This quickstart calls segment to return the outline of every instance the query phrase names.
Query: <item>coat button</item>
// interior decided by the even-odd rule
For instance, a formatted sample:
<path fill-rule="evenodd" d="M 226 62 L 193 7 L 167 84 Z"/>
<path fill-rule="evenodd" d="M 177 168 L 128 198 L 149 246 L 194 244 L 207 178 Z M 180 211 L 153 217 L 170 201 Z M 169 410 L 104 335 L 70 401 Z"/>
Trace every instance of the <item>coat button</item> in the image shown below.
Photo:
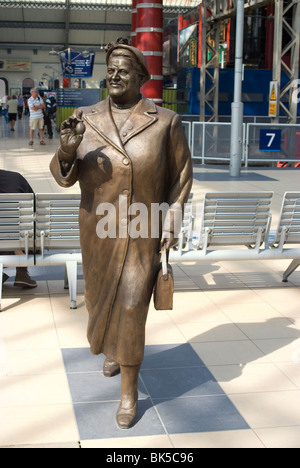
<path fill-rule="evenodd" d="M 122 134 L 124 138 L 125 137 L 127 136 L 127 132 L 123 132 Z"/>
<path fill-rule="evenodd" d="M 129 164 L 129 160 L 125 158 L 123 160 L 123 164 L 126 166 L 130 165 Z"/>

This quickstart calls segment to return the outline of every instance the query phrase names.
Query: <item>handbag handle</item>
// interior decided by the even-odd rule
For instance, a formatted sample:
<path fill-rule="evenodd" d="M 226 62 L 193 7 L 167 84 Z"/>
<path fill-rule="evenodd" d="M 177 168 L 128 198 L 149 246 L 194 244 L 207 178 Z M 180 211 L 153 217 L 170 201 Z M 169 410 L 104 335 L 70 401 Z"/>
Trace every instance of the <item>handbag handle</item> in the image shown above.
<path fill-rule="evenodd" d="M 161 250 L 161 254 L 162 272 L 163 276 L 164 276 L 168 274 L 167 261 L 167 253 L 166 248 L 162 248 Z"/>

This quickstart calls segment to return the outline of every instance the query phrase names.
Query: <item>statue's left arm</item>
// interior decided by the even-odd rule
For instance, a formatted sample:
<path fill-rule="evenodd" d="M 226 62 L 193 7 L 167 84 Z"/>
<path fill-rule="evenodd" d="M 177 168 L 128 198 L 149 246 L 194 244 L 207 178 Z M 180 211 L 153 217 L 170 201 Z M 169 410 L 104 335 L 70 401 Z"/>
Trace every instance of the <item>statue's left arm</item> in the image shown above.
<path fill-rule="evenodd" d="M 181 121 L 180 117 L 176 114 L 173 119 L 171 125 L 168 149 L 168 188 L 165 201 L 169 204 L 169 209 L 164 223 L 162 239 L 161 245 L 165 245 L 168 249 L 177 242 L 182 220 L 184 209 L 184 205 L 187 201 L 190 193 L 193 181 L 193 173 L 191 156 L 187 141 Z"/>

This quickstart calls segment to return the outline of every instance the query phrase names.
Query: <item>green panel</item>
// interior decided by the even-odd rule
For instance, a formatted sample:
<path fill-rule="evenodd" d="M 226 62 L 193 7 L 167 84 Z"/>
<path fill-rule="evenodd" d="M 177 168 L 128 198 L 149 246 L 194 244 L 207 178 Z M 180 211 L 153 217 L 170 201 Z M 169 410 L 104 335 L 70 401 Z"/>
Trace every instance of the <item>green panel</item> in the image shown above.
<path fill-rule="evenodd" d="M 71 116 L 76 108 L 72 107 L 57 107 L 56 116 L 56 124 L 57 128 L 60 128 L 61 123 L 65 120 L 70 116 Z"/>
<path fill-rule="evenodd" d="M 167 108 L 176 112 L 177 112 L 177 90 L 175 89 L 164 89 L 163 92 L 163 107 Z"/>

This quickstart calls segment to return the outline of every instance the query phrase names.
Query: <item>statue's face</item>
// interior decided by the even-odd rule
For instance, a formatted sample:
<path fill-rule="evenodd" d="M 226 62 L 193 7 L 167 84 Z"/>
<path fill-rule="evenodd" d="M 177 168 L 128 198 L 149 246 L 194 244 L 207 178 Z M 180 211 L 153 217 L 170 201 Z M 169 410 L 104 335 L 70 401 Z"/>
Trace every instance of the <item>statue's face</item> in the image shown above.
<path fill-rule="evenodd" d="M 139 75 L 133 66 L 129 58 L 121 56 L 110 56 L 108 64 L 106 78 L 107 87 L 109 94 L 113 101 L 119 104 L 129 104 L 135 102 L 138 98 L 140 93 L 141 79 Z"/>

